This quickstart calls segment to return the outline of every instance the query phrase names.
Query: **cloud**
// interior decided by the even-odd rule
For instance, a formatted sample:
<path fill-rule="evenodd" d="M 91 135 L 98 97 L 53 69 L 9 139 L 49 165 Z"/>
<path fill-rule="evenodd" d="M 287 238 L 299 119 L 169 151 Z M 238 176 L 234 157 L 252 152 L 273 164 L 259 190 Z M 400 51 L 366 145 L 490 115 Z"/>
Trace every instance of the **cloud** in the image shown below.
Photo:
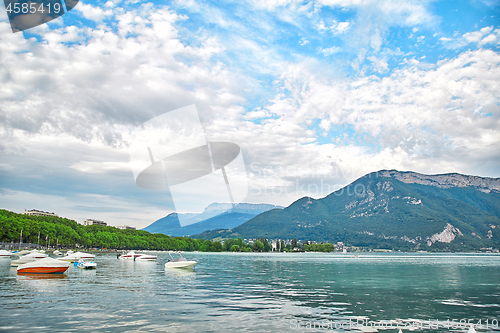
<path fill-rule="evenodd" d="M 468 32 L 464 34 L 458 38 L 454 38 L 442 37 L 440 39 L 445 47 L 452 49 L 456 49 L 464 47 L 472 43 L 476 43 L 479 48 L 488 44 L 498 44 L 500 40 L 500 29 L 493 30 L 493 26 L 488 26 L 476 31 Z"/>
<path fill-rule="evenodd" d="M 377 59 L 376 57 L 372 56 L 367 59 L 370 60 L 373 64 L 376 70 L 380 73 L 384 72 L 388 70 L 388 65 L 386 61 L 382 59 Z"/>
<path fill-rule="evenodd" d="M 104 10 L 102 8 L 91 6 L 93 5 L 82 3 L 80 3 L 79 6 L 74 7 L 76 10 L 81 12 L 83 16 L 87 19 L 98 22 L 102 21 L 105 17 L 112 16 L 114 12 L 110 9 Z M 105 5 L 107 7 L 112 7 L 112 2 L 108 1 Z"/>
<path fill-rule="evenodd" d="M 325 56 L 329 56 L 331 55 L 342 51 L 343 50 L 339 47 L 334 46 L 334 47 L 325 48 L 320 50 L 321 53 Z"/>
<path fill-rule="evenodd" d="M 439 22 L 429 11 L 426 2 L 324 1 L 308 6 L 292 1 L 256 2 L 251 5 L 234 3 L 232 8 L 211 8 L 210 4 L 191 1 L 178 1 L 173 3 L 182 15 L 171 8 L 144 4 L 134 9 L 113 7 L 113 15 L 106 14 L 111 4 L 102 7 L 83 7 L 82 14 L 101 23 L 94 29 L 83 26 L 40 27 L 34 30 L 41 42 L 11 33 L 7 23 L 0 22 L 0 117 L 0 150 L 5 161 L 0 162 L 5 181 L 1 186 L 17 195 L 11 202 L 22 209 L 20 198 L 24 195 L 41 209 L 52 200 L 73 207 L 78 217 L 93 211 L 145 205 L 167 214 L 173 207 L 168 193 L 143 191 L 135 185 L 128 164 L 127 143 L 122 133 L 164 112 L 196 103 L 209 140 L 234 142 L 241 146 L 251 185 L 249 201 L 287 204 L 303 195 L 322 196 L 371 171 L 385 168 L 420 171 L 425 173 L 452 172 L 498 176 L 499 148 L 499 108 L 500 57 L 497 52 L 481 49 L 450 56 L 430 67 L 418 61 L 424 59 L 386 44 L 391 27 L 405 27 L 421 33 Z M 498 43 L 498 30 L 486 28 L 460 36 L 462 42 L 483 45 Z M 333 19 L 326 16 L 326 6 L 341 10 L 348 9 L 353 16 L 329 28 Z M 351 77 L 346 75 L 343 60 L 358 68 Z M 442 43 L 453 42 L 443 35 Z M 393 67 L 396 55 L 401 62 Z M 363 74 L 382 73 L 381 77 Z"/>
<path fill-rule="evenodd" d="M 309 44 L 309 41 L 305 38 L 303 36 L 299 42 L 300 45 L 303 46 Z"/>
<path fill-rule="evenodd" d="M 334 34 L 340 34 L 344 33 L 349 30 L 351 24 L 349 23 L 351 22 L 341 22 L 336 25 L 337 26 L 332 26 L 332 28 L 331 28 L 334 32 Z"/>
<path fill-rule="evenodd" d="M 321 128 L 330 130 L 329 136 L 336 139 L 335 128 L 341 128 L 340 133 L 346 134 L 345 125 L 353 129 L 352 139 L 365 138 L 355 152 L 358 157 L 364 156 L 373 161 L 380 161 L 381 156 L 393 156 L 385 162 L 393 165 L 399 164 L 405 169 L 412 169 L 424 172 L 446 172 L 451 169 L 461 172 L 471 172 L 480 169 L 487 174 L 495 174 L 492 162 L 482 166 L 478 163 L 472 163 L 474 167 L 464 160 L 465 156 L 494 160 L 499 158 L 497 149 L 500 142 L 500 136 L 496 129 L 500 119 L 498 84 L 500 77 L 500 55 L 487 49 L 465 53 L 454 59 L 440 62 L 434 70 L 419 69 L 418 64 L 394 72 L 386 78 L 367 77 L 349 82 L 328 81 L 318 73 L 313 74 L 308 67 L 298 64 L 293 66 L 283 75 L 282 84 L 291 93 L 287 95 L 278 95 L 266 109 L 281 116 L 267 124 L 281 127 L 284 121 L 290 130 L 296 126 L 288 140 L 293 147 L 293 142 L 299 142 L 298 137 L 306 138 L 318 134 L 307 132 L 307 124 L 321 118 Z M 337 156 L 339 148 L 343 155 L 343 161 L 353 160 L 354 156 L 346 157 L 353 147 L 350 140 L 334 140 L 330 146 L 330 156 Z M 280 154 L 285 163 L 297 164 Z M 348 168 L 356 169 L 356 164 L 346 163 Z M 305 144 L 311 149 L 310 153 L 318 146 Z M 308 155 L 309 160 L 316 160 Z M 432 159 L 433 166 L 428 165 Z"/>

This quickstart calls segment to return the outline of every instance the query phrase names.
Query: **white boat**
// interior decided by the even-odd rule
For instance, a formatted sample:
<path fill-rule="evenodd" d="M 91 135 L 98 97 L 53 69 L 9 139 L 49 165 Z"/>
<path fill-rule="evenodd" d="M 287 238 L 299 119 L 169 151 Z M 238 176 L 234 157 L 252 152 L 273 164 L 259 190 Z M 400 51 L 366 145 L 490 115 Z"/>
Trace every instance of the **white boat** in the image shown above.
<path fill-rule="evenodd" d="M 135 254 L 135 252 L 133 251 L 129 251 L 129 252 L 125 254 L 126 253 L 118 254 L 117 257 L 118 259 L 123 260 L 134 260 L 137 256 L 138 258 L 139 254 Z"/>
<path fill-rule="evenodd" d="M 47 258 L 48 256 L 47 254 L 35 252 L 32 252 L 28 254 L 20 257 L 20 258 L 16 260 L 12 260 L 10 264 L 12 267 L 16 267 L 23 264 L 32 262 L 41 259 Z"/>
<path fill-rule="evenodd" d="M 197 262 L 193 260 L 188 260 L 183 257 L 179 252 L 176 253 L 178 253 L 180 257 L 174 260 L 172 256 L 169 251 L 169 256 L 172 258 L 164 264 L 166 269 L 173 268 L 192 268 Z"/>
<path fill-rule="evenodd" d="M 71 254 L 58 259 L 64 261 L 73 262 L 77 261 L 80 259 L 91 259 L 95 258 L 95 255 L 81 252 L 75 252 Z"/>
<path fill-rule="evenodd" d="M 136 260 L 134 259 L 140 256 L 140 254 L 137 254 L 133 251 L 129 251 L 129 252 L 125 254 L 125 253 L 122 254 L 117 256 L 118 259 L 125 260 Z"/>
<path fill-rule="evenodd" d="M 155 261 L 157 258 L 157 256 L 146 254 L 142 254 L 135 258 L 136 261 Z"/>
<path fill-rule="evenodd" d="M 19 251 L 16 251 L 12 253 L 15 256 L 21 256 L 31 253 L 31 251 L 27 250 L 23 250 Z"/>
<path fill-rule="evenodd" d="M 84 261 L 83 259 L 79 259 L 81 260 L 75 261 L 75 266 L 82 269 L 96 269 L 96 263 L 95 263 L 92 261 Z"/>
<path fill-rule="evenodd" d="M 132 250 L 125 254 L 118 254 L 117 257 L 118 259 L 125 260 L 132 260 L 137 261 L 135 260 L 144 261 L 155 261 L 157 258 L 157 256 L 145 254 L 140 254 L 136 253 Z"/>
<path fill-rule="evenodd" d="M 12 255 L 12 253 L 8 251 L 4 250 L 0 250 L 0 258 L 10 258 Z"/>
<path fill-rule="evenodd" d="M 51 258 L 42 258 L 44 259 L 37 260 L 33 262 L 23 264 L 17 267 L 17 273 L 20 274 L 61 274 L 65 272 L 68 268 L 70 264 L 66 262 L 63 262 L 59 260 Z"/>
<path fill-rule="evenodd" d="M 56 249 L 53 253 L 53 255 L 59 256 L 63 256 L 63 253 L 57 250 Z"/>

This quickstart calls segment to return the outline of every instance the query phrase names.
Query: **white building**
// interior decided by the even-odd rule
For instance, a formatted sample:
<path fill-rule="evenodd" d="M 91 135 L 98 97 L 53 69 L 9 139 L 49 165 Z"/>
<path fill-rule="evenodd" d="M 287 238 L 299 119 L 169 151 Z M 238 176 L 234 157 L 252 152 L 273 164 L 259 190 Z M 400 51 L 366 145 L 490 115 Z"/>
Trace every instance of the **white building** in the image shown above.
<path fill-rule="evenodd" d="M 85 226 L 91 225 L 95 225 L 108 226 L 106 225 L 108 224 L 103 221 L 91 219 L 88 219 L 83 222 L 84 227 Z"/>
<path fill-rule="evenodd" d="M 48 212 L 40 211 L 35 209 L 27 210 L 25 208 L 24 213 L 25 215 L 38 216 L 49 216 L 58 217 L 58 215 L 53 212 L 52 213 Z"/>

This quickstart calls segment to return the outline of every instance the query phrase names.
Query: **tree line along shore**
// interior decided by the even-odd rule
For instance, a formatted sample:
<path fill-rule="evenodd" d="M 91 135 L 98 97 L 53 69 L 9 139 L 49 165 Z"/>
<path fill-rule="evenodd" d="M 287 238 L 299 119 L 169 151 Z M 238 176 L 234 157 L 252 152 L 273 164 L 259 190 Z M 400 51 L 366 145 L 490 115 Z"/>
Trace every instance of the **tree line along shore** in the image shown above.
<path fill-rule="evenodd" d="M 172 237 L 162 234 L 152 234 L 144 230 L 121 229 L 109 226 L 92 225 L 84 226 L 73 220 L 60 217 L 44 216 L 33 216 L 20 214 L 6 210 L 0 210 L 0 242 L 15 243 L 27 243 L 38 244 L 43 247 L 54 246 L 65 248 L 81 247 L 89 249 L 94 248 L 124 250 L 143 250 L 221 252 L 225 251 L 238 252 L 269 252 L 273 251 L 271 244 L 264 238 L 259 238 L 252 244 L 245 244 L 242 239 L 228 239 L 223 242 L 183 237 Z M 274 250 L 285 252 L 300 251 L 331 252 L 334 248 L 332 244 L 285 244 L 281 242 Z"/>

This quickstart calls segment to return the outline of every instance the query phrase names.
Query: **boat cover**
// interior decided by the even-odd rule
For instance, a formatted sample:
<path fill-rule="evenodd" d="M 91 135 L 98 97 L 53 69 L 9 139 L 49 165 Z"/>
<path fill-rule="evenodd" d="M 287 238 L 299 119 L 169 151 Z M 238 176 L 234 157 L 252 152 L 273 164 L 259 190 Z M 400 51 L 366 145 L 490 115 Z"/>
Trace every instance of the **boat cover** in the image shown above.
<path fill-rule="evenodd" d="M 69 267 L 70 263 L 51 258 L 44 258 L 39 260 L 24 264 L 18 266 L 17 270 L 34 267 Z"/>
<path fill-rule="evenodd" d="M 26 255 L 19 257 L 19 259 L 20 261 L 25 260 L 30 260 L 38 258 L 44 258 L 49 257 L 45 254 L 44 254 L 36 252 L 33 252 Z"/>
<path fill-rule="evenodd" d="M 95 255 L 82 252 L 76 252 L 72 254 L 71 255 L 71 256 L 81 258 L 95 258 Z"/>

